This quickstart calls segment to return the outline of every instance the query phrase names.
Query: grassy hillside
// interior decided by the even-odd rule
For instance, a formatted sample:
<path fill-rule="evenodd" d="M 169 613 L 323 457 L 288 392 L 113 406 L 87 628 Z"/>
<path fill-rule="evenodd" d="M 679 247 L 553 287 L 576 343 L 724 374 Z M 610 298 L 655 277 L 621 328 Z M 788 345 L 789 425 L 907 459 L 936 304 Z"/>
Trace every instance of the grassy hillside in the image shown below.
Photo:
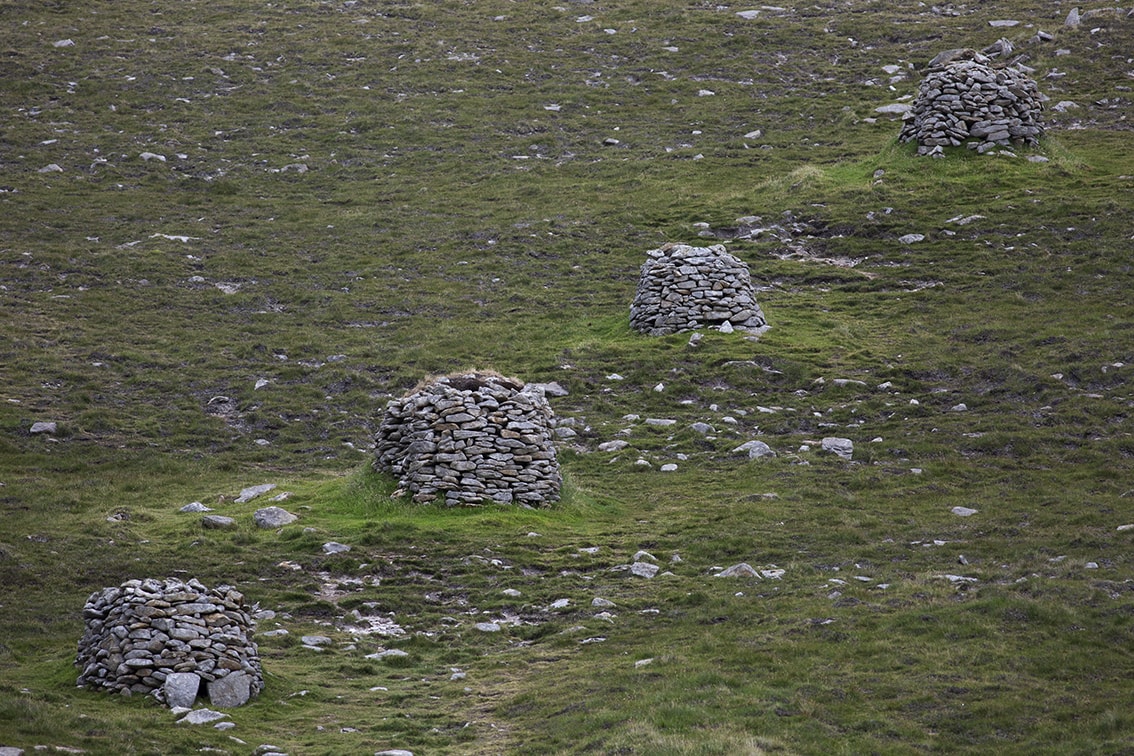
<path fill-rule="evenodd" d="M 1134 268 L 1134 139 L 1131 131 L 1134 19 L 1107 6 L 1065 27 L 1070 5 L 1019 1 L 931 6 L 849 0 L 780 8 L 662 0 L 518 2 L 61 1 L 0 4 L 0 609 L 0 746 L 76 748 L 88 753 L 251 753 L 266 743 L 293 754 L 442 753 L 1116 753 L 1134 750 L 1134 496 Z M 391 498 L 397 482 L 370 470 L 372 436 L 385 405 L 427 375 L 474 367 L 565 386 L 570 394 L 551 402 L 578 434 L 558 444 L 567 495 L 555 507 L 450 509 Z M 154 700 L 76 690 L 73 662 L 87 595 L 131 578 L 171 576 L 233 585 L 275 617 L 259 623 L 266 691 L 230 716 L 233 729 L 180 725 Z M 943 49 L 986 46 L 1007 37 L 1051 101 L 1041 147 L 919 160 L 880 106 L 912 99 L 927 61 Z M 630 331 L 627 313 L 646 251 L 668 242 L 722 243 L 749 264 L 772 330 L 756 341 L 737 333 L 647 338 Z M 233 502 L 243 487 L 275 482 L 300 521 L 277 532 L 254 527 L 250 515 L 265 501 Z M 197 500 L 240 522 L 233 531 L 206 530 L 180 507 Z M 388 618 L 402 635 L 351 635 L 352 612 Z M 722 578 L 716 572 L 742 561 L 782 577 Z M 851 462 L 819 450 L 828 435 L 854 441 Z M 756 438 L 778 453 L 753 462 L 731 450 Z M 652 580 L 627 571 L 640 550 L 661 567 Z M 766 233 L 739 239 L 737 219 L 750 216 Z M 321 653 L 304 647 L 304 634 L 334 639 Z M 618 437 L 632 444 L 616 454 L 596 447 Z M 351 545 L 348 554 L 324 555 L 328 540 Z"/>

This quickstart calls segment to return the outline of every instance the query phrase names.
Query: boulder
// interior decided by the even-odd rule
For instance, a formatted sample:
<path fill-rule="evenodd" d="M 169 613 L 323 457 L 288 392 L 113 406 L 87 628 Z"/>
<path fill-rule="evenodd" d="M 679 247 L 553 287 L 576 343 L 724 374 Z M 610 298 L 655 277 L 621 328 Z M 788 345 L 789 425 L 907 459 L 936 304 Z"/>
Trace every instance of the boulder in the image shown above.
<path fill-rule="evenodd" d="M 266 529 L 270 529 L 282 527 L 295 522 L 299 517 L 277 506 L 270 506 L 256 511 L 253 515 L 253 520 L 258 527 Z"/>

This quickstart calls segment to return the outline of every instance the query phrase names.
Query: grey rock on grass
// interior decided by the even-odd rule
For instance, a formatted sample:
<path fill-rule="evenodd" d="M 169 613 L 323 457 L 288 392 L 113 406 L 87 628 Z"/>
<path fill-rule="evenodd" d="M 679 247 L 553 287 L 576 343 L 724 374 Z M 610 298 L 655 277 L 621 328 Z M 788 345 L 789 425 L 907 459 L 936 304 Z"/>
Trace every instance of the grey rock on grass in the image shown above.
<path fill-rule="evenodd" d="M 235 503 L 245 503 L 276 488 L 276 484 L 264 484 L 260 485 L 244 488 L 237 499 L 235 499 Z"/>
<path fill-rule="evenodd" d="M 177 724 L 187 724 L 192 725 L 205 724 L 227 718 L 228 714 L 207 709 L 201 709 L 192 711 L 181 719 L 177 720 Z"/>
<path fill-rule="evenodd" d="M 850 439 L 837 437 L 824 437 L 821 442 L 821 448 L 825 451 L 833 453 L 843 459 L 851 460 L 853 455 L 853 443 Z"/>
<path fill-rule="evenodd" d="M 216 530 L 236 528 L 237 524 L 234 518 L 220 515 L 205 515 L 200 522 L 205 529 L 218 529 Z"/>
<path fill-rule="evenodd" d="M 253 515 L 253 519 L 256 525 L 261 528 L 268 529 L 283 527 L 296 521 L 299 517 L 277 506 L 272 506 L 257 510 Z"/>

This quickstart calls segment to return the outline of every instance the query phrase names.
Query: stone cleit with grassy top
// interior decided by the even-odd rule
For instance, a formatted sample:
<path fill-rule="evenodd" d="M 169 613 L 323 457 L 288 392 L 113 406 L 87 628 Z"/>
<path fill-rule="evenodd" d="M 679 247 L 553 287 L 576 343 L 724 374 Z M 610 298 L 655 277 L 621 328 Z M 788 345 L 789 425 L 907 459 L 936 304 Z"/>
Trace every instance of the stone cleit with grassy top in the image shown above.
<path fill-rule="evenodd" d="M 1056 7 L 1034 3 L 762 7 L 630 0 L 618 3 L 184 2 L 123 2 L 0 6 L 0 296 L 0 746 L 88 751 L 355 753 L 464 753 L 1120 752 L 1131 744 L 1131 476 L 1130 195 L 1134 165 L 1129 131 L 1134 20 L 1113 9 Z M 568 391 L 552 397 L 562 498 L 549 508 L 407 502 L 395 476 L 371 469 L 382 411 L 428 375 L 450 375 L 476 364 Z M 74 661 L 87 596 L 148 576 L 233 586 L 255 608 L 264 690 L 216 722 L 185 726 L 149 696 L 122 697 L 77 688 Z M 984 50 L 1005 38 L 1047 100 L 1039 145 L 943 146 L 944 160 L 920 159 L 887 106 L 913 104 L 930 62 L 943 49 Z M 721 245 L 749 268 L 756 299 L 774 327 L 756 341 L 716 331 L 643 337 L 627 321 L 645 251 L 671 244 Z M 262 529 L 242 489 L 274 482 L 296 522 Z M 851 460 L 822 450 L 828 437 L 853 441 Z M 234 523 L 207 530 L 191 501 Z M 736 449 L 753 440 L 776 452 L 751 459 Z"/>

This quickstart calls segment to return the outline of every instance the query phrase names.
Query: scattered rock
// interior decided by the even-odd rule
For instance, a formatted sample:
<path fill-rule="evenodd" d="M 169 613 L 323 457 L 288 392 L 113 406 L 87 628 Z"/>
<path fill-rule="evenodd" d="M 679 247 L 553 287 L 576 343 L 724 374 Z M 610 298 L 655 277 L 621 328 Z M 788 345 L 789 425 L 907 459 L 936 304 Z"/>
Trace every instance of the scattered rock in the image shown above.
<path fill-rule="evenodd" d="M 258 527 L 266 529 L 270 529 L 282 527 L 295 522 L 299 517 L 277 506 L 272 506 L 259 509 L 253 514 L 253 520 Z"/>
<path fill-rule="evenodd" d="M 179 512 L 192 513 L 209 512 L 213 510 L 197 500 L 180 508 Z"/>
<path fill-rule="evenodd" d="M 501 625 L 495 622 L 479 622 L 474 625 L 475 629 L 482 632 L 499 632 L 501 629 Z"/>
<path fill-rule="evenodd" d="M 898 241 L 906 245 L 917 243 L 922 241 L 926 238 L 924 234 L 916 233 L 911 233 L 899 237 Z"/>
<path fill-rule="evenodd" d="M 263 484 L 243 489 L 237 499 L 235 499 L 235 503 L 245 503 L 262 495 L 276 488 L 276 484 Z"/>
<path fill-rule="evenodd" d="M 718 573 L 715 577 L 759 577 L 759 573 L 751 565 L 742 562 L 727 568 Z"/>
<path fill-rule="evenodd" d="M 837 455 L 842 459 L 851 460 L 853 453 L 853 443 L 850 439 L 835 437 L 827 437 L 822 439 L 821 444 L 821 448 L 825 451 L 833 453 Z"/>
<path fill-rule="evenodd" d="M 322 548 L 324 553 L 330 555 L 345 553 L 351 551 L 351 546 L 345 544 L 334 542 L 324 543 Z"/>
<path fill-rule="evenodd" d="M 205 515 L 201 521 L 202 527 L 206 529 L 231 529 L 237 526 L 235 519 L 226 516 L 216 515 Z"/>
<path fill-rule="evenodd" d="M 903 115 L 903 116 L 913 110 L 913 105 L 906 103 L 893 103 L 874 108 L 876 113 L 890 115 Z"/>
<path fill-rule="evenodd" d="M 557 382 L 550 382 L 548 383 L 529 383 L 524 386 L 524 390 L 530 393 L 541 392 L 546 396 L 559 398 L 570 395 L 569 390 Z"/>
<path fill-rule="evenodd" d="M 227 718 L 229 715 L 222 712 L 213 711 L 208 709 L 199 709 L 191 712 L 181 719 L 177 721 L 177 724 L 188 724 L 193 725 L 204 724 L 217 721 L 217 720 Z"/>
<path fill-rule="evenodd" d="M 598 450 L 602 452 L 617 452 L 629 446 L 629 442 L 622 440 L 613 440 L 606 442 L 600 443 L 597 447 Z"/>
<path fill-rule="evenodd" d="M 29 431 L 32 434 L 45 434 L 54 435 L 57 431 L 57 423 L 52 421 L 39 421 L 32 424 Z"/>
<path fill-rule="evenodd" d="M 308 646 L 320 647 L 329 645 L 333 643 L 333 639 L 329 637 L 320 635 L 306 635 L 301 637 L 301 641 L 303 645 Z"/>
<path fill-rule="evenodd" d="M 951 509 L 952 514 L 962 517 L 968 517 L 977 514 L 978 510 L 962 506 L 956 506 Z"/>
<path fill-rule="evenodd" d="M 630 573 L 636 576 L 650 579 L 656 576 L 660 568 L 656 565 L 646 562 L 634 562 L 630 567 Z"/>
<path fill-rule="evenodd" d="M 765 457 L 774 457 L 776 454 L 769 445 L 762 441 L 756 440 L 750 440 L 732 450 L 733 453 L 746 453 L 749 459 L 757 459 Z"/>

